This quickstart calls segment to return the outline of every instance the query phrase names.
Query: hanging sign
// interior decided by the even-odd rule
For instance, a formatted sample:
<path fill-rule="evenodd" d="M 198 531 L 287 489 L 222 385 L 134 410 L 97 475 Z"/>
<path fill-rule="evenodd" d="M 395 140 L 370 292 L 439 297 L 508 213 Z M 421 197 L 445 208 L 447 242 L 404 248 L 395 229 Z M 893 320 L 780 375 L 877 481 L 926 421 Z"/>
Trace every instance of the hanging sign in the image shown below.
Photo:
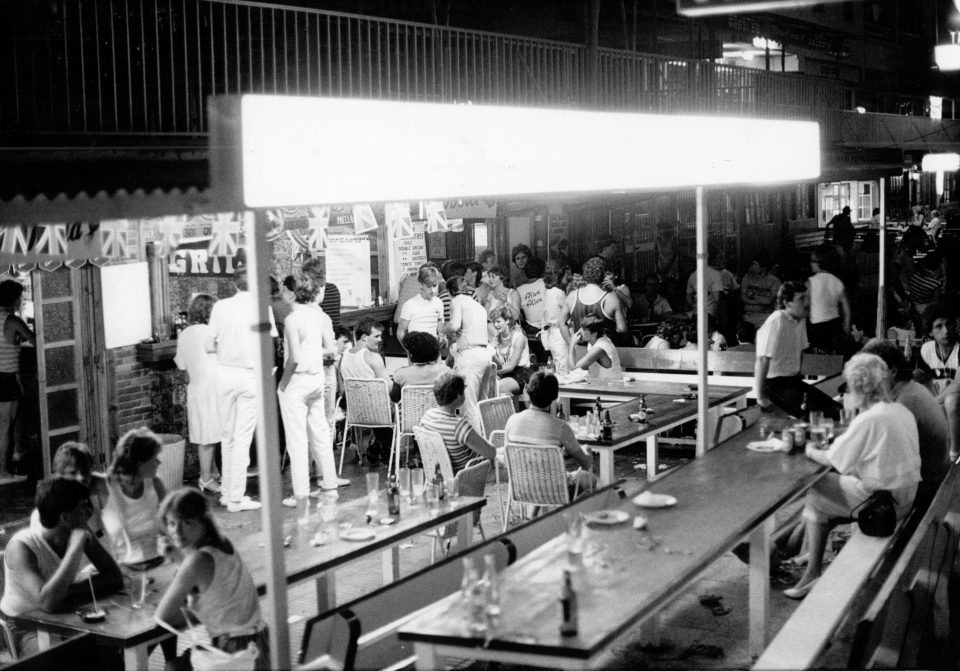
<path fill-rule="evenodd" d="M 211 235 L 197 238 L 185 238 L 181 239 L 177 248 L 168 256 L 168 270 L 171 275 L 182 277 L 231 277 L 235 274 L 238 257 L 234 255 L 214 255 L 210 253 L 212 239 Z"/>
<path fill-rule="evenodd" d="M 443 201 L 443 208 L 447 215 L 448 219 L 489 219 L 497 217 L 497 201 L 493 200 L 471 200 L 447 200 Z"/>
<path fill-rule="evenodd" d="M 351 307 L 368 307 L 371 303 L 371 285 L 370 238 L 362 235 L 329 235 L 326 259 L 326 281 L 336 285 L 340 292 L 342 306 Z"/>
<path fill-rule="evenodd" d="M 397 253 L 398 277 L 403 277 L 407 275 L 415 273 L 423 263 L 427 262 L 427 254 L 425 240 L 425 236 L 424 232 L 414 233 L 411 237 L 398 241 L 396 247 Z"/>

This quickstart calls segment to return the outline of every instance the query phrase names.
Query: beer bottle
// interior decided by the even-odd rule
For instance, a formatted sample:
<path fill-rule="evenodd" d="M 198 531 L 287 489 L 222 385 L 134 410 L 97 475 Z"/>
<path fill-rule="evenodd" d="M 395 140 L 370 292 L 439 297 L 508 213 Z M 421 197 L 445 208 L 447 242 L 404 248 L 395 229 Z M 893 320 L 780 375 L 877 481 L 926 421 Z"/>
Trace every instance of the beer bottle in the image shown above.
<path fill-rule="evenodd" d="M 392 516 L 400 516 L 400 490 L 396 474 L 391 473 L 388 479 L 387 492 L 387 502 L 388 514 Z"/>
<path fill-rule="evenodd" d="M 445 498 L 445 493 L 444 480 L 439 462 L 437 463 L 435 469 L 433 484 L 437 485 L 438 495 L 438 499 L 442 502 Z"/>
<path fill-rule="evenodd" d="M 577 595 L 572 586 L 571 577 L 571 573 L 568 569 L 563 571 L 564 581 L 560 596 L 561 614 L 561 619 L 560 632 L 561 636 L 576 636 L 578 632 L 578 610 Z"/>

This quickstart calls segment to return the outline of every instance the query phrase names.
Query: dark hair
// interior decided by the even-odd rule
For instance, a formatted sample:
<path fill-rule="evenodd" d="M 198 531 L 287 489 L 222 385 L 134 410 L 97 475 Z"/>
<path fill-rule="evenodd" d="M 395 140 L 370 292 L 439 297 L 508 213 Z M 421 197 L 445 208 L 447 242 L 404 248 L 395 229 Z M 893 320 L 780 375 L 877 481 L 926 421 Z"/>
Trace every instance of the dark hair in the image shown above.
<path fill-rule="evenodd" d="M 314 302 L 322 286 L 316 279 L 301 270 L 294 273 L 295 283 L 294 293 L 295 301 L 300 304 L 310 304 Z"/>
<path fill-rule="evenodd" d="M 480 253 L 478 260 L 481 265 L 488 259 L 493 259 L 495 265 L 497 265 L 497 261 L 496 254 L 492 250 L 488 249 Z"/>
<path fill-rule="evenodd" d="M 557 379 L 553 374 L 546 372 L 536 371 L 529 379 L 525 387 L 526 392 L 530 402 L 534 406 L 538 408 L 545 408 L 558 398 L 559 392 L 559 384 Z"/>
<path fill-rule="evenodd" d="M 408 354 L 411 363 L 432 363 L 438 360 L 440 352 L 439 343 L 438 339 L 429 333 L 416 331 L 411 331 L 404 336 L 402 345 Z"/>
<path fill-rule="evenodd" d="M 496 275 L 502 279 L 508 276 L 502 266 L 497 265 L 493 265 L 487 272 L 488 275 Z"/>
<path fill-rule="evenodd" d="M 371 335 L 372 331 L 374 328 L 382 330 L 381 324 L 372 318 L 368 317 L 360 320 L 355 327 L 355 336 L 357 340 L 363 337 Z"/>
<path fill-rule="evenodd" d="M 450 261 L 445 263 L 441 271 L 443 278 L 448 281 L 452 278 L 458 276 L 462 277 L 466 271 L 466 266 L 458 261 Z"/>
<path fill-rule="evenodd" d="M 191 301 L 188 309 L 187 316 L 188 324 L 207 324 L 213 307 L 217 300 L 213 295 L 201 293 L 195 296 Z"/>
<path fill-rule="evenodd" d="M 606 233 L 608 234 L 601 234 L 597 240 L 596 247 L 598 253 L 603 251 L 606 247 L 617 244 L 616 238 L 612 234 Z"/>
<path fill-rule="evenodd" d="M 289 274 L 283 279 L 282 283 L 283 287 L 292 292 L 295 290 L 296 282 L 295 278 L 293 274 Z"/>
<path fill-rule="evenodd" d="M 77 480 L 55 477 L 41 481 L 37 484 L 35 502 L 41 525 L 48 529 L 56 527 L 62 514 L 74 511 L 83 501 L 89 501 L 90 495 L 88 487 Z"/>
<path fill-rule="evenodd" d="M 838 272 L 840 264 L 840 256 L 836 249 L 833 245 L 828 245 L 824 244 L 816 247 L 811 255 L 811 262 L 816 263 L 820 266 L 821 270 L 835 274 Z"/>
<path fill-rule="evenodd" d="M 524 244 L 518 244 L 512 248 L 511 253 L 510 260 L 515 261 L 517 255 L 522 253 L 527 256 L 528 260 L 533 257 L 533 253 L 531 249 L 528 245 Z"/>
<path fill-rule="evenodd" d="M 904 381 L 912 379 L 912 370 L 908 365 L 902 351 L 896 344 L 877 338 L 873 338 L 866 343 L 861 350 L 862 353 L 874 354 L 882 359 L 889 369 L 896 372 L 896 379 Z"/>
<path fill-rule="evenodd" d="M 136 474 L 139 466 L 155 456 L 162 450 L 162 443 L 157 435 L 145 427 L 141 427 L 127 432 L 120 438 L 115 449 L 109 471 L 111 475 L 122 476 L 122 475 L 131 476 Z"/>
<path fill-rule="evenodd" d="M 325 264 L 323 259 L 318 257 L 313 257 L 306 260 L 302 265 L 301 272 L 308 275 L 318 283 L 325 283 Z"/>
<path fill-rule="evenodd" d="M 586 331 L 589 331 L 601 338 L 605 334 L 604 321 L 602 318 L 594 315 L 587 315 L 581 319 L 581 328 Z"/>
<path fill-rule="evenodd" d="M 0 306 L 5 307 L 14 307 L 19 300 L 25 288 L 18 282 L 14 280 L 6 280 L 0 283 Z"/>
<path fill-rule="evenodd" d="M 466 270 L 472 271 L 477 274 L 478 278 L 482 274 L 483 270 L 481 264 L 475 261 L 468 261 L 463 264 L 466 272 Z"/>
<path fill-rule="evenodd" d="M 955 334 L 956 311 L 952 304 L 944 302 L 936 302 L 927 307 L 922 314 L 925 332 L 929 334 L 932 332 L 934 322 L 940 319 L 945 319 L 948 324 L 948 330 Z"/>
<path fill-rule="evenodd" d="M 681 317 L 673 317 L 664 320 L 658 325 L 657 332 L 657 336 L 669 342 L 671 348 L 676 348 L 685 335 L 686 325 L 686 320 Z"/>
<path fill-rule="evenodd" d="M 61 475 L 67 467 L 71 466 L 80 471 L 86 474 L 90 474 L 93 468 L 94 461 L 93 456 L 89 449 L 85 444 L 74 441 L 67 441 L 60 445 L 54 456 L 52 466 L 52 472 L 57 475 Z"/>
<path fill-rule="evenodd" d="M 545 266 L 544 260 L 537 257 L 530 257 L 527 262 L 524 268 L 524 274 L 527 279 L 534 279 L 542 277 L 544 272 Z"/>
<path fill-rule="evenodd" d="M 427 266 L 421 268 L 418 272 L 417 278 L 419 283 L 424 285 L 433 287 L 439 285 L 439 272 L 435 267 Z"/>
<path fill-rule="evenodd" d="M 545 263 L 543 277 L 546 288 L 552 288 L 558 286 L 562 279 L 569 269 L 567 264 L 561 260 L 550 260 Z"/>
<path fill-rule="evenodd" d="M 158 512 L 159 528 L 161 533 L 166 535 L 167 523 L 167 516 L 171 515 L 181 520 L 198 520 L 204 528 L 204 535 L 200 542 L 200 546 L 213 546 L 229 554 L 233 554 L 233 547 L 229 540 L 222 535 L 210 511 L 206 497 L 196 489 L 189 487 L 183 487 L 168 493 L 159 506 Z"/>
<path fill-rule="evenodd" d="M 595 256 L 586 260 L 583 264 L 581 272 L 581 277 L 584 282 L 588 284 L 593 284 L 600 285 L 604 278 L 606 271 L 606 262 L 603 257 Z"/>
<path fill-rule="evenodd" d="M 444 373 L 434 382 L 433 389 L 436 401 L 441 406 L 450 404 L 456 400 L 458 396 L 464 393 L 465 389 L 464 377 L 452 371 Z"/>
<path fill-rule="evenodd" d="M 658 284 L 659 286 L 660 281 L 659 276 L 655 273 L 647 273 L 644 277 L 643 283 L 645 285 L 647 281 L 651 279 L 655 280 Z"/>
<path fill-rule="evenodd" d="M 248 272 L 246 266 L 238 266 L 234 273 L 233 282 L 238 291 L 246 291 L 249 285 L 248 280 Z"/>
<path fill-rule="evenodd" d="M 354 335 L 352 331 L 348 328 L 344 326 L 339 326 L 334 329 L 335 339 L 338 339 L 342 337 L 346 338 L 350 343 L 354 343 Z"/>
<path fill-rule="evenodd" d="M 446 289 L 449 295 L 452 297 L 459 295 L 463 293 L 463 288 L 466 284 L 466 281 L 464 277 L 459 275 L 455 275 L 448 279 L 446 283 Z"/>
<path fill-rule="evenodd" d="M 797 295 L 807 293 L 807 288 L 805 284 L 797 281 L 786 281 L 781 284 L 777 297 L 777 302 L 778 308 L 784 308 L 788 302 L 794 301 Z"/>
<path fill-rule="evenodd" d="M 757 329 L 755 325 L 748 321 L 743 320 L 738 323 L 736 332 L 737 338 L 740 343 L 754 343 L 756 338 L 756 333 Z"/>

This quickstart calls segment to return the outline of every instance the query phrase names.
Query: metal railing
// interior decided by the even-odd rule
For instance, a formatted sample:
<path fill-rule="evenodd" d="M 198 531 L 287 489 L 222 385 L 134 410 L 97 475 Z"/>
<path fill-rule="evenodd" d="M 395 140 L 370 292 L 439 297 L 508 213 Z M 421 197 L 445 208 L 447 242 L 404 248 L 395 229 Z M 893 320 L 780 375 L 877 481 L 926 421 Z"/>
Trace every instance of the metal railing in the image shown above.
<path fill-rule="evenodd" d="M 6 0 L 0 4 L 0 131 L 21 133 L 144 134 L 200 134 L 206 132 L 206 98 L 214 94 L 259 93 L 579 108 L 593 100 L 586 47 L 582 45 L 238 0 Z M 612 49 L 600 49 L 595 105 L 603 109 L 815 118 L 820 110 L 844 108 L 845 90 L 841 82 Z"/>

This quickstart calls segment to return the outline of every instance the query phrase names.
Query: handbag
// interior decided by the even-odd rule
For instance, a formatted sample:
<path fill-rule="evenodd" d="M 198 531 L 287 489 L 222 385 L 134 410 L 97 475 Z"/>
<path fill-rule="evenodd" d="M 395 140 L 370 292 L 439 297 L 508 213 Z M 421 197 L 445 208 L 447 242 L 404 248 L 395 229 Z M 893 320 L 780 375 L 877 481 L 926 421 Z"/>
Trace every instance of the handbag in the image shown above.
<path fill-rule="evenodd" d="M 243 650 L 231 653 L 221 650 L 215 646 L 203 643 L 198 640 L 195 633 L 195 627 L 190 618 L 190 609 L 183 607 L 182 611 L 186 620 L 188 636 L 191 641 L 191 646 L 181 657 L 185 663 L 181 663 L 182 668 L 191 668 L 195 671 L 254 671 L 259 653 L 257 646 L 252 642 Z M 158 618 L 157 622 L 160 626 L 177 635 L 181 632 Z"/>
<path fill-rule="evenodd" d="M 851 516 L 855 518 L 861 531 L 866 535 L 876 537 L 887 537 L 893 534 L 897 524 L 895 503 L 891 493 L 886 490 L 876 490 L 868 498 L 851 511 Z"/>

